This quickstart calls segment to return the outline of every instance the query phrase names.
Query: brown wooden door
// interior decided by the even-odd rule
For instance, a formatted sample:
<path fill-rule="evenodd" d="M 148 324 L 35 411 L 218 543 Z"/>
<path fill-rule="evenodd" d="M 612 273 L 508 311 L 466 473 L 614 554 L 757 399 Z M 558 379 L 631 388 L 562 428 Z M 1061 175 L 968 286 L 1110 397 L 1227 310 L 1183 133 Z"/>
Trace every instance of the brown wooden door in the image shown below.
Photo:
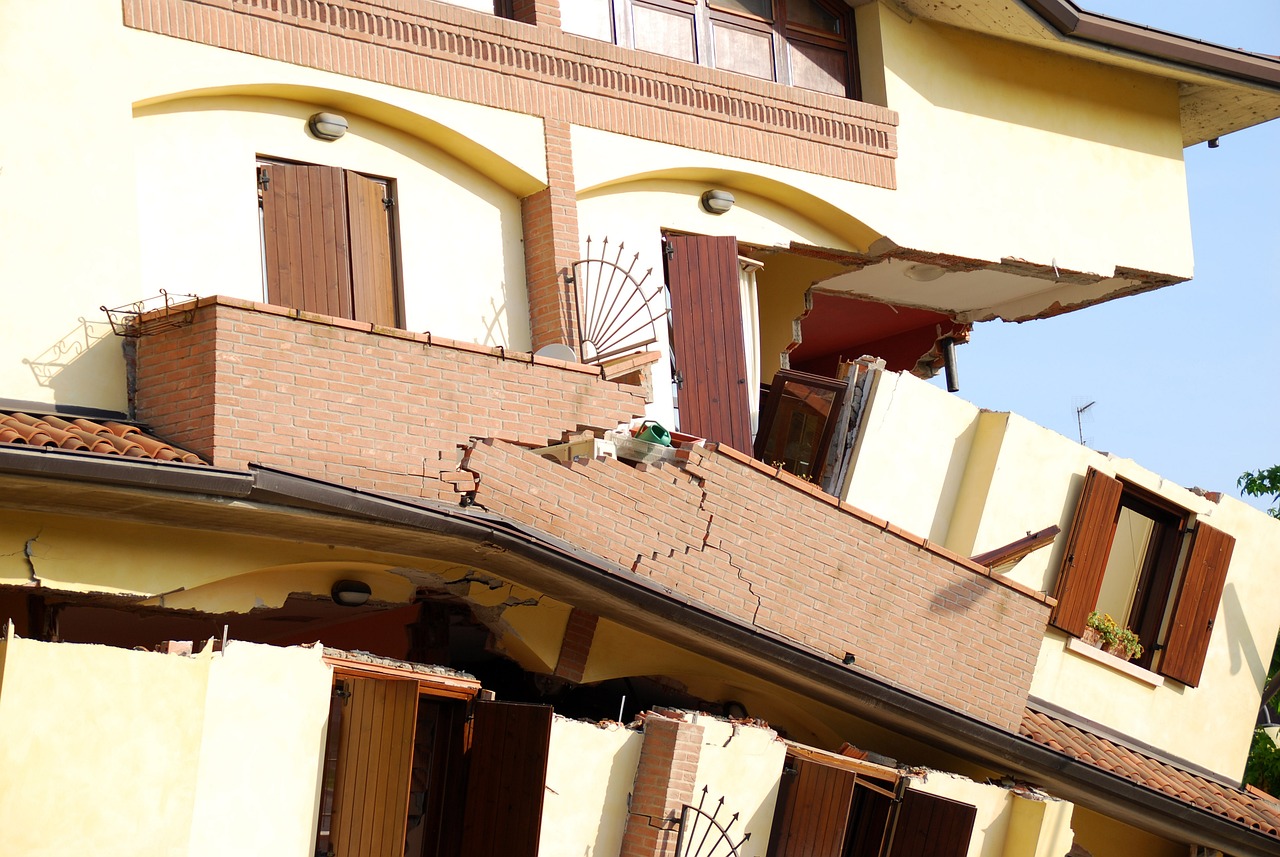
<path fill-rule="evenodd" d="M 964 857 L 968 852 L 976 811 L 975 806 L 913 790 L 908 790 L 904 795 L 895 825 L 889 857 Z"/>
<path fill-rule="evenodd" d="M 672 359 L 677 378 L 678 430 L 727 444 L 748 455 L 752 452 L 749 397 L 759 393 L 748 389 L 736 238 L 725 237 L 667 235 L 666 240 L 666 276 L 671 298 Z"/>
<path fill-rule="evenodd" d="M 414 681 L 344 678 L 342 682 L 350 695 L 343 703 L 339 739 L 340 752 L 336 773 L 330 845 L 336 857 L 402 857 L 404 850 L 408 796 L 419 686 Z"/>
<path fill-rule="evenodd" d="M 477 701 L 471 726 L 466 803 L 463 822 L 461 854 L 471 857 L 537 857 L 543 800 L 553 711 L 550 706 L 484 701 Z"/>
<path fill-rule="evenodd" d="M 1051 615 L 1051 624 L 1076 636 L 1083 634 L 1089 614 L 1096 606 L 1114 537 L 1123 485 L 1117 480 L 1089 467 L 1075 513 L 1058 577 L 1055 594 L 1058 602 Z"/>
<path fill-rule="evenodd" d="M 843 857 L 856 779 L 856 773 L 799 758 L 788 757 L 787 768 L 795 770 L 794 774 L 785 773 L 781 784 L 768 853 L 773 857 Z"/>
<path fill-rule="evenodd" d="M 1234 538 L 1203 523 L 1198 523 L 1174 608 L 1160 666 L 1160 673 L 1191 686 L 1197 686 L 1200 678 L 1235 542 Z"/>

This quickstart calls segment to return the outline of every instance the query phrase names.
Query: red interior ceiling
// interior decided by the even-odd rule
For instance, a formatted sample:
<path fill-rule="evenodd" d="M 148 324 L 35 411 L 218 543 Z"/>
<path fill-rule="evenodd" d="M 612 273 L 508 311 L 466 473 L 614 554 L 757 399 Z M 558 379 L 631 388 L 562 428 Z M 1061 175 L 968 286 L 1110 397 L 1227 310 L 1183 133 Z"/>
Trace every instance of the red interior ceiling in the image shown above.
<path fill-rule="evenodd" d="M 885 359 L 890 371 L 912 370 L 918 359 L 932 349 L 940 327 L 945 334 L 955 324 L 949 315 L 928 310 L 893 306 L 888 304 L 823 293 L 813 292 L 813 309 L 801 323 L 802 341 L 791 353 L 790 360 L 792 368 L 831 376 L 840 357 L 851 359 L 867 354 Z"/>

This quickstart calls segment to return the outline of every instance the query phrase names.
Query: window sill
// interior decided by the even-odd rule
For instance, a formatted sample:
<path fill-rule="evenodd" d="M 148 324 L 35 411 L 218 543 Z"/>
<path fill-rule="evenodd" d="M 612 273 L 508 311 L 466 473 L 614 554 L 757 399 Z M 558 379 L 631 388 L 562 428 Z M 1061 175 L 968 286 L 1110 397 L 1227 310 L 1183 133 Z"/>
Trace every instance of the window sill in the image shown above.
<path fill-rule="evenodd" d="M 1163 677 L 1107 653 L 1100 649 L 1085 643 L 1074 637 L 1069 637 L 1066 642 L 1067 650 L 1087 659 L 1091 660 L 1123 674 L 1153 688 L 1161 687 L 1164 683 Z"/>

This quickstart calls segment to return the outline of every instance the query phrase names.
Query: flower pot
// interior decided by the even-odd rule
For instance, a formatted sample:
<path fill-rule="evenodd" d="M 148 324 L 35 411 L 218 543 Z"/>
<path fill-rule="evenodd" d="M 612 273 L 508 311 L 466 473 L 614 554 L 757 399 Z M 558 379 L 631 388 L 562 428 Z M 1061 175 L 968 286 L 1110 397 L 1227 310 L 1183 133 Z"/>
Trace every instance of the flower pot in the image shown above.
<path fill-rule="evenodd" d="M 1102 648 L 1102 641 L 1100 633 L 1096 628 L 1086 627 L 1080 637 L 1082 642 L 1095 647 Z"/>
<path fill-rule="evenodd" d="M 1108 654 L 1126 661 L 1131 660 L 1131 656 L 1126 648 L 1122 645 L 1116 645 L 1106 646 L 1102 647 L 1104 652 Z"/>

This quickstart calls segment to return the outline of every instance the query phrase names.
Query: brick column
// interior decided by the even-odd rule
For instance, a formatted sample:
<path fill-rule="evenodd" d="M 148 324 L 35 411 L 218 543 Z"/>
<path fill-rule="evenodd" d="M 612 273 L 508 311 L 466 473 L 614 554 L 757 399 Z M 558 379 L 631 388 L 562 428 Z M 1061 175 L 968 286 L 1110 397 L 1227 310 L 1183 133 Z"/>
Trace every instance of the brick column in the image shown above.
<path fill-rule="evenodd" d="M 704 728 L 699 725 L 649 712 L 644 722 L 644 736 L 633 787 L 620 857 L 673 857 L 678 837 L 678 824 L 682 806 L 692 802 Z"/>
<path fill-rule="evenodd" d="M 533 348 L 537 349 L 549 344 L 564 344 L 578 351 L 577 304 L 575 288 L 566 281 L 573 262 L 579 258 L 578 222 L 569 129 L 569 123 L 549 118 L 544 121 L 549 186 L 521 200 L 527 287 Z"/>
<path fill-rule="evenodd" d="M 584 673 L 598 621 L 597 615 L 575 608 L 571 613 L 565 630 L 560 653 L 554 675 L 576 683 L 582 683 Z"/>

